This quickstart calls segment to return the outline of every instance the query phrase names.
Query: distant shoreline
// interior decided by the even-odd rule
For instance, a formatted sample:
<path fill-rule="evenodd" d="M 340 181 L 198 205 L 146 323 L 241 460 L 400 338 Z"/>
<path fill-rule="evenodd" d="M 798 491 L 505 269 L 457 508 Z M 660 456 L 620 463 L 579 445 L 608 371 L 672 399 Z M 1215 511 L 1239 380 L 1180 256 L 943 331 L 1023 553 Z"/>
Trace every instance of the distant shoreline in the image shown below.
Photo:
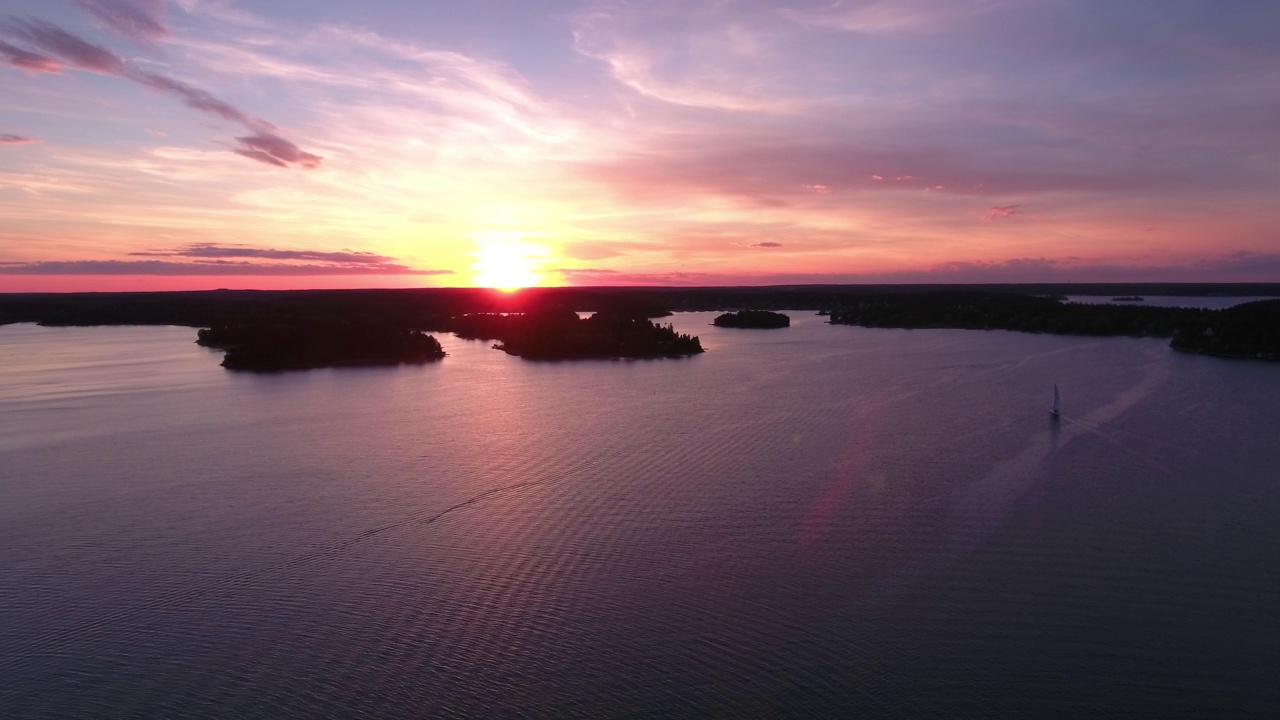
<path fill-rule="evenodd" d="M 931 290 L 900 286 L 877 294 L 872 286 L 807 286 L 780 288 L 535 288 L 509 294 L 473 289 L 164 293 L 0 296 L 0 323 L 33 322 L 48 326 L 171 325 L 214 329 L 200 331 L 207 344 L 224 344 L 229 330 L 253 339 L 254 347 L 230 348 L 227 366 L 267 365 L 272 369 L 356 361 L 364 365 L 410 361 L 437 354 L 430 339 L 412 340 L 423 333 L 456 332 L 461 336 L 497 340 L 504 351 L 531 360 L 669 357 L 702 353 L 697 337 L 681 335 L 650 320 L 675 312 L 732 310 L 732 317 L 785 319 L 784 309 L 827 312 L 831 324 L 924 329 L 996 329 L 1057 335 L 1167 337 L 1177 349 L 1230 358 L 1280 358 L 1280 298 L 1251 301 L 1221 309 L 1165 306 L 1153 303 L 1061 302 L 1060 295 L 1036 293 L 1052 286 L 1020 286 L 1020 292 L 965 289 Z M 1239 285 L 1267 297 L 1280 296 L 1280 285 Z M 1176 286 L 1180 292 L 1214 289 L 1220 295 L 1226 286 Z M 1099 297 L 1117 297 L 1114 287 L 1105 287 Z"/>

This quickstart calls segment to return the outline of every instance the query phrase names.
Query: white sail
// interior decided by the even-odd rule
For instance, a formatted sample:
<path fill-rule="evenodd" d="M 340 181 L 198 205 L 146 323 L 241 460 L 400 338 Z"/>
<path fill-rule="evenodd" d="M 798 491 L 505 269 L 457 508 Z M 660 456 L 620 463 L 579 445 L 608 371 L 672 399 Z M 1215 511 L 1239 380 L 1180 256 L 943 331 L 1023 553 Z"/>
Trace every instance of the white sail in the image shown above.
<path fill-rule="evenodd" d="M 1053 399 L 1050 411 L 1053 415 L 1060 415 L 1060 393 L 1057 385 L 1055 383 L 1054 390 Z"/>

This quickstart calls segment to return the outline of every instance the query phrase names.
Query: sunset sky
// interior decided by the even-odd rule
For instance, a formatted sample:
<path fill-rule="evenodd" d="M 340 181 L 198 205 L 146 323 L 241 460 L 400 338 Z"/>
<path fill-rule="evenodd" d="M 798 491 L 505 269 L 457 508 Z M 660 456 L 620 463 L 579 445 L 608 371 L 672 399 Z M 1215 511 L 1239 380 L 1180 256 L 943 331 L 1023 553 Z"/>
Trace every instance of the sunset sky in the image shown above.
<path fill-rule="evenodd" d="M 837 0 L 774 2 L 719 0 L 363 0 L 355 4 L 299 0 L 5 0 L 0 6 L 0 291 L 423 286 L 491 284 L 694 285 L 874 282 L 1280 281 L 1280 3 L 1270 0 Z"/>

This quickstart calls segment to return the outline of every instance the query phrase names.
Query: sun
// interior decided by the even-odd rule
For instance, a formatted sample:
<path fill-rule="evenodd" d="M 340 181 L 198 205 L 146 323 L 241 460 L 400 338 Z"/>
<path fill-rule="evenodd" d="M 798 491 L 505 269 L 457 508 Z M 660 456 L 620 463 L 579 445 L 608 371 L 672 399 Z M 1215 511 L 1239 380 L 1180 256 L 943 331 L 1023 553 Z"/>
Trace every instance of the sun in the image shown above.
<path fill-rule="evenodd" d="M 476 286 L 493 288 L 506 292 L 539 285 L 541 281 L 541 275 L 536 269 L 541 261 L 541 257 L 547 254 L 547 248 L 527 243 L 505 240 L 489 240 L 480 243 L 473 268 L 473 280 Z"/>

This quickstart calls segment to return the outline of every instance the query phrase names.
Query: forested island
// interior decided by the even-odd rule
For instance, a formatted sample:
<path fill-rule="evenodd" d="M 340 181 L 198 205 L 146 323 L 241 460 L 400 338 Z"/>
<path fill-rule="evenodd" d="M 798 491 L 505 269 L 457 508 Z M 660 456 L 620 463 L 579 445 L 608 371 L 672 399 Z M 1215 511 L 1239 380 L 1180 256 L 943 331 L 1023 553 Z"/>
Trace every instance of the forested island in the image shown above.
<path fill-rule="evenodd" d="M 1068 303 L 1048 297 L 1002 293 L 958 292 L 942 292 L 907 295 L 884 295 L 853 299 L 843 308 L 832 312 L 830 323 L 872 327 L 998 329 L 1039 333 L 1170 337 L 1187 319 L 1213 311 L 1194 309 L 1098 304 Z"/>
<path fill-rule="evenodd" d="M 1141 296 L 1130 295 L 1132 296 L 1125 296 L 1113 297 L 1112 300 L 1114 302 L 1144 302 L 1145 298 Z"/>
<path fill-rule="evenodd" d="M 790 327 L 790 318 L 786 314 L 762 310 L 742 310 L 742 311 L 726 313 L 719 316 L 713 321 L 714 326 L 734 328 L 771 329 Z"/>
<path fill-rule="evenodd" d="M 677 333 L 671 325 L 658 325 L 638 313 L 616 310 L 598 312 L 587 318 L 580 318 L 577 312 L 563 307 L 537 308 L 527 313 L 496 314 L 492 313 L 467 314 L 453 319 L 450 328 L 462 338 L 499 340 L 496 348 L 525 359 L 546 360 L 621 358 L 676 358 L 705 352 L 696 336 Z"/>
<path fill-rule="evenodd" d="M 909 295 L 875 296 L 856 299 L 844 308 L 831 313 L 830 323 L 870 327 L 996 329 L 1041 333 L 1108 336 L 1167 337 L 1173 349 L 1230 357 L 1280 360 L 1280 300 L 1254 301 L 1223 310 L 1171 307 L 1065 303 L 1053 298 L 1003 293 L 944 292 Z"/>
<path fill-rule="evenodd" d="M 341 366 L 365 366 L 426 363 L 442 359 L 445 353 L 436 338 L 418 331 L 378 323 L 318 322 L 298 325 L 226 325 L 198 330 L 196 342 L 200 345 L 227 350 L 221 365 L 227 369 L 267 372 Z"/>

